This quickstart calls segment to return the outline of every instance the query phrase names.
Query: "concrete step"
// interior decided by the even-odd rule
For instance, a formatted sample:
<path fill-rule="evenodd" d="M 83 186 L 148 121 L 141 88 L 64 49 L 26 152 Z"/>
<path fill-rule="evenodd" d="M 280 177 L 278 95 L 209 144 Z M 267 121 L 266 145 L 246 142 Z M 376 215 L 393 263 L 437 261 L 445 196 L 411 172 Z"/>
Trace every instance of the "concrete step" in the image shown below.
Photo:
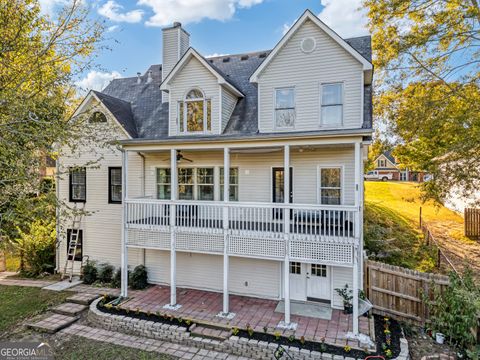
<path fill-rule="evenodd" d="M 53 312 L 59 314 L 69 316 L 76 316 L 88 309 L 88 305 L 85 305 L 67 302 L 59 305 L 52 309 Z"/>
<path fill-rule="evenodd" d="M 82 293 L 78 293 L 66 299 L 68 301 L 66 302 L 74 303 L 82 305 L 89 305 L 100 296 L 98 294 Z"/>
<path fill-rule="evenodd" d="M 63 291 L 78 285 L 82 283 L 83 281 L 77 276 L 73 277 L 72 281 L 69 281 L 68 279 L 61 281 L 55 283 L 44 287 L 42 288 L 46 290 L 59 291 Z"/>
<path fill-rule="evenodd" d="M 54 313 L 55 314 L 50 314 L 46 317 L 36 322 L 27 324 L 27 327 L 42 332 L 51 333 L 51 334 L 55 333 L 60 330 L 69 326 L 80 318 L 77 316 L 70 316 Z"/>
<path fill-rule="evenodd" d="M 210 325 L 203 325 L 193 324 L 189 329 L 192 336 L 202 337 L 204 338 L 216 340 L 223 341 L 227 339 L 231 336 L 231 331 L 227 330 L 223 327 L 218 327 Z"/>

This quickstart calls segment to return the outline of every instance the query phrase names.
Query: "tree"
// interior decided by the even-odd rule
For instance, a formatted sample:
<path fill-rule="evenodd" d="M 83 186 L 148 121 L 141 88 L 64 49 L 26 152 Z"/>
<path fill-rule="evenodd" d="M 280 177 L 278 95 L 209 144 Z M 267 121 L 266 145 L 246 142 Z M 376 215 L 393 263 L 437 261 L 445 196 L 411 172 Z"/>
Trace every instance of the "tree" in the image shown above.
<path fill-rule="evenodd" d="M 461 189 L 466 197 L 479 188 L 480 156 L 480 92 L 478 87 L 480 78 L 480 8 L 477 0 L 365 0 L 364 4 L 368 9 L 377 76 L 379 93 L 375 101 L 375 117 L 387 123 L 389 133 L 399 145 L 394 153 L 403 165 L 415 170 L 423 170 L 433 174 L 433 180 L 422 185 L 426 196 L 442 202 L 453 188 Z"/>
<path fill-rule="evenodd" d="M 21 232 L 29 229 L 29 223 L 35 220 L 43 206 L 55 208 L 55 198 L 47 195 L 42 201 L 46 203 L 40 207 L 37 198 L 42 189 L 42 183 L 38 171 L 46 154 L 55 158 L 58 154 L 56 149 L 64 147 L 75 148 L 83 137 L 91 141 L 97 138 L 94 131 L 90 129 L 83 116 L 69 121 L 73 107 L 76 103 L 73 82 L 76 75 L 92 66 L 92 56 L 96 50 L 102 48 L 102 24 L 91 18 L 83 1 L 73 0 L 53 17 L 41 14 L 38 0 L 0 0 L 0 219 L 0 246 L 6 242 L 15 240 Z M 52 212 L 47 211 L 42 213 L 51 216 Z"/>

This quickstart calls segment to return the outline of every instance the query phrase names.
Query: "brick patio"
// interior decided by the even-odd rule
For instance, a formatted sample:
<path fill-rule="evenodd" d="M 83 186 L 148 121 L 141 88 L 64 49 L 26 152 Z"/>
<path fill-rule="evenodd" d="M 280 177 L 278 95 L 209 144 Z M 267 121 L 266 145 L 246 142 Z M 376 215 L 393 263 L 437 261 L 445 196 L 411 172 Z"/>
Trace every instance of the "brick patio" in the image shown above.
<path fill-rule="evenodd" d="M 231 327 L 246 328 L 247 324 L 259 332 L 263 332 L 266 325 L 270 334 L 280 330 L 276 328 L 285 314 L 274 311 L 279 301 L 234 295 L 230 295 L 230 311 L 237 315 L 231 320 L 217 317 L 222 308 L 222 294 L 214 292 L 177 288 L 177 301 L 182 307 L 175 311 L 162 309 L 164 305 L 170 302 L 170 287 L 157 285 L 151 287 L 144 291 L 130 292 L 130 299 L 120 306 L 135 312 L 138 309 L 145 312 L 169 314 L 186 319 L 191 319 L 195 322 L 216 324 Z M 306 340 L 321 342 L 324 338 L 326 343 L 342 346 L 348 345 L 358 347 L 357 341 L 345 340 L 345 334 L 352 329 L 352 315 L 346 315 L 341 311 L 333 309 L 331 320 L 320 319 L 292 314 L 291 321 L 298 324 L 295 334 L 297 338 L 304 336 Z M 362 316 L 359 320 L 360 333 L 370 335 L 370 331 L 373 327 L 368 318 Z M 289 335 L 288 330 L 283 333 Z"/>

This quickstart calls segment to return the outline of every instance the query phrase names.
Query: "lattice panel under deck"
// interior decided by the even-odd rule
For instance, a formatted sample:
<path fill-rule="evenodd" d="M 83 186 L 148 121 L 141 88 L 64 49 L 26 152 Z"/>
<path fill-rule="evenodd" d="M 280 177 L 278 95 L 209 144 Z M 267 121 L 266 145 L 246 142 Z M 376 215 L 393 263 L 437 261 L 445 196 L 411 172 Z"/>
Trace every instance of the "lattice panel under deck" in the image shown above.
<path fill-rule="evenodd" d="M 296 240 L 292 240 L 290 243 L 290 257 L 292 260 L 296 260 L 308 262 L 319 262 L 343 264 L 353 264 L 353 246 L 346 244 L 325 243 L 319 242 L 309 242 Z"/>
<path fill-rule="evenodd" d="M 127 245 L 142 246 L 163 249 L 170 249 L 170 232 L 151 231 L 145 230 L 127 229 Z"/>
<path fill-rule="evenodd" d="M 176 250 L 195 251 L 213 253 L 223 253 L 224 245 L 223 239 L 224 239 L 223 235 L 204 234 L 186 233 L 176 233 Z"/>
<path fill-rule="evenodd" d="M 228 251 L 230 255 L 235 255 L 270 258 L 283 258 L 285 255 L 285 244 L 284 240 L 276 239 L 249 238 L 247 237 L 231 235 L 229 241 Z"/>

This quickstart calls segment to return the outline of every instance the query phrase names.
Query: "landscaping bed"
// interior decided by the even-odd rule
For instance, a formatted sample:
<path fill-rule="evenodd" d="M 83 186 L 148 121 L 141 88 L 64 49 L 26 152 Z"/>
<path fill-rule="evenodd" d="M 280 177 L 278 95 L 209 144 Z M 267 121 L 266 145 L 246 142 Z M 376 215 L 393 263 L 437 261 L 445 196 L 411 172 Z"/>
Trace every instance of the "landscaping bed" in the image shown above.
<path fill-rule="evenodd" d="M 327 344 L 323 341 L 318 342 L 306 341 L 303 337 L 297 338 L 293 335 L 289 337 L 283 335 L 279 332 L 273 334 L 267 333 L 266 328 L 264 332 L 256 332 L 248 325 L 244 328 L 232 328 L 232 335 L 237 337 L 261 342 L 277 344 L 287 347 L 294 347 L 318 352 L 355 358 L 364 358 L 370 355 L 383 355 L 387 358 L 396 358 L 400 353 L 400 339 L 402 335 L 401 327 L 395 320 L 389 319 L 379 316 L 375 316 L 375 330 L 377 353 L 370 353 L 347 346 L 343 347 L 335 346 Z M 97 304 L 97 309 L 105 313 L 122 316 L 159 323 L 169 324 L 184 328 L 188 328 L 196 322 L 192 319 L 188 319 L 174 316 L 169 314 L 144 312 L 139 309 L 133 310 L 124 309 L 112 303 L 116 298 L 108 296 L 104 296 Z"/>

